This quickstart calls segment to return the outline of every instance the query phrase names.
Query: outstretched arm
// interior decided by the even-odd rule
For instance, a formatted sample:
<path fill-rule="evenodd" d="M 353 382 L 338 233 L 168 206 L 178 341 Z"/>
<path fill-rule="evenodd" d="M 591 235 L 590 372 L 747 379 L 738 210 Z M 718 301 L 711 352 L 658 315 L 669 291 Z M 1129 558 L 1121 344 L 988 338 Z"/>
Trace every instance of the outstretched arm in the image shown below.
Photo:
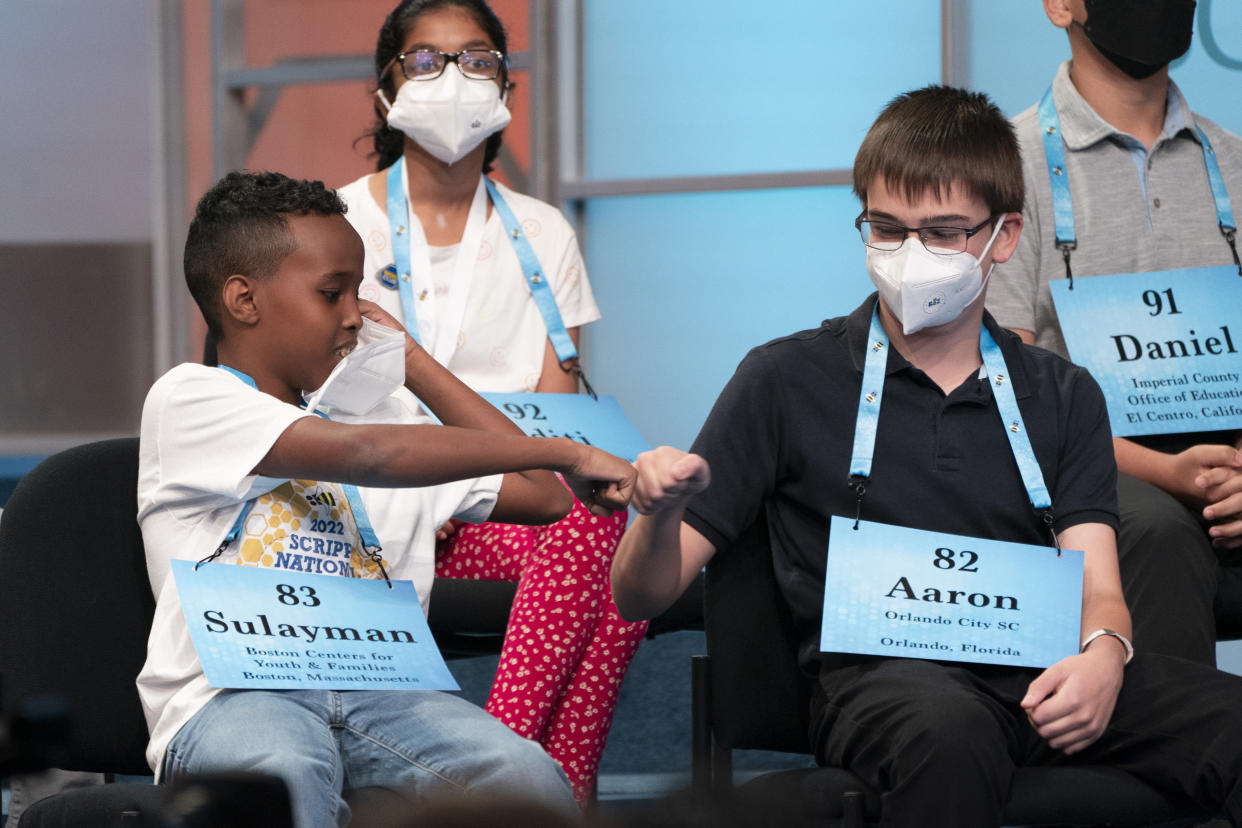
<path fill-rule="evenodd" d="M 1122 684 L 1125 653 L 1122 643 L 1112 636 L 1097 637 L 1082 653 L 1064 659 L 1051 666 L 1032 682 L 1021 704 L 1038 733 L 1053 747 L 1070 754 L 1077 753 L 1094 742 L 1108 725 Z M 1062 547 L 1084 550 L 1084 558 L 1081 639 L 1097 629 L 1111 629 L 1129 638 L 1131 634 L 1130 616 L 1123 597 L 1117 562 L 1115 532 L 1106 524 L 1088 523 L 1071 527 L 1058 535 Z"/>
<path fill-rule="evenodd" d="M 564 439 L 528 438 L 506 417 L 442 367 L 406 335 L 406 385 L 446 425 L 348 425 L 307 417 L 286 428 L 254 471 L 269 477 L 304 477 L 373 486 L 422 486 L 499 473 L 505 475 L 492 519 L 509 522 L 548 523 L 563 517 L 572 506 L 568 493 L 551 472 L 561 472 L 584 504 L 599 514 L 627 506 L 636 472 L 629 463 L 599 450 Z M 370 302 L 359 302 L 364 316 L 400 330 L 395 320 Z"/>
<path fill-rule="evenodd" d="M 406 387 L 436 414 L 442 423 L 498 433 L 526 436 L 518 426 L 432 358 L 407 332 L 405 336 L 406 364 Z M 528 469 L 506 475 L 492 518 L 498 522 L 531 522 L 521 517 L 548 500 L 556 501 L 563 498 L 563 489 L 548 470 Z M 609 480 L 562 472 L 573 493 L 594 515 L 608 515 L 617 507 L 612 504 L 618 494 L 615 490 L 597 503 L 596 486 Z M 362 301 L 359 310 L 374 322 L 405 332 L 398 321 L 374 303 Z M 572 506 L 570 502 L 554 520 L 564 516 Z M 614 471 L 633 473 L 618 466 Z M 576 345 L 576 328 L 571 331 Z"/>
<path fill-rule="evenodd" d="M 623 537 L 612 565 L 611 578 L 613 598 L 622 617 L 632 621 L 654 617 L 671 605 L 690 583 L 715 552 L 714 546 L 697 531 L 682 521 L 687 500 L 710 485 L 710 473 L 707 463 L 702 457 L 665 446 L 639 455 L 637 462 L 638 476 L 633 501 L 640 515 Z"/>

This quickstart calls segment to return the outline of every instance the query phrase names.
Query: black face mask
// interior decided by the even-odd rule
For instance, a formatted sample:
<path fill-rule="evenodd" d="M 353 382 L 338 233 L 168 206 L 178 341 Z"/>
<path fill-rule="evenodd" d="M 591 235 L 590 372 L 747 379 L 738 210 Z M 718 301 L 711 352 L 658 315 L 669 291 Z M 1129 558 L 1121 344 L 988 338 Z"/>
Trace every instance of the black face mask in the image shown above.
<path fill-rule="evenodd" d="M 1185 53 L 1190 48 L 1196 0 L 1084 0 L 1088 17 L 1082 28 L 1092 44 L 1120 70 L 1137 79 L 1147 78 Z"/>

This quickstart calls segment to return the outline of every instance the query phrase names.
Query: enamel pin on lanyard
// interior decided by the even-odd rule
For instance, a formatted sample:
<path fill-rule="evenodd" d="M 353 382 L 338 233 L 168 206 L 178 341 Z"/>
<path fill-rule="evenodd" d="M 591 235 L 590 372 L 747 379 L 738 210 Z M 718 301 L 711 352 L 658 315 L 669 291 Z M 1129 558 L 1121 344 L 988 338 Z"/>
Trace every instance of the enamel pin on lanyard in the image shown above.
<path fill-rule="evenodd" d="M 1220 229 L 1236 265 L 1098 276 L 1073 280 L 1070 255 L 1078 246 L 1064 142 L 1051 87 L 1039 103 L 1038 113 L 1054 207 L 1055 243 L 1065 261 L 1066 279 L 1050 281 L 1049 287 L 1068 352 L 1074 362 L 1088 369 L 1104 393 L 1114 436 L 1179 433 L 1242 428 L 1242 330 L 1231 326 L 1242 303 L 1242 267 L 1236 245 L 1236 228 L 1230 200 L 1214 149 L 1203 129 L 1195 125 Z"/>
<path fill-rule="evenodd" d="M 1083 564 L 1081 551 L 925 531 L 862 520 L 861 512 L 871 472 L 890 342 L 879 321 L 878 304 L 871 323 L 850 468 L 851 485 L 860 499 L 857 516 L 831 518 L 820 647 L 822 651 L 1037 667 L 1045 667 L 1079 651 Z M 1051 501 L 1022 419 L 1002 353 L 986 328 L 980 327 L 980 347 L 989 382 L 1030 502 L 1056 543 L 1052 525 Z"/>

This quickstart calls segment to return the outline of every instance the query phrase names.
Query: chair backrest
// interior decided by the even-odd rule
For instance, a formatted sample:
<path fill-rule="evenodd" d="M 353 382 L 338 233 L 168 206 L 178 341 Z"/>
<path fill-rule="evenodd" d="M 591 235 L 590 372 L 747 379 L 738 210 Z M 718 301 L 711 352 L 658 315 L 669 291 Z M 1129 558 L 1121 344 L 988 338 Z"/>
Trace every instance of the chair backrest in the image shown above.
<path fill-rule="evenodd" d="M 147 731 L 134 682 L 144 661 L 154 606 L 136 514 L 138 439 L 128 438 L 86 444 L 51 456 L 26 475 L 16 487 L 0 519 L 0 668 L 5 706 L 11 711 L 33 702 L 57 697 L 65 703 L 70 729 L 67 753 L 55 756 L 56 765 L 65 769 L 137 774 L 150 773 L 144 758 Z"/>
<path fill-rule="evenodd" d="M 713 736 L 720 747 L 810 752 L 808 733 L 810 685 L 797 663 L 798 640 L 790 610 L 778 588 L 773 569 L 768 523 L 761 511 L 760 518 L 729 547 L 719 550 L 707 564 L 704 605 L 704 626 L 711 663 L 710 679 Z"/>

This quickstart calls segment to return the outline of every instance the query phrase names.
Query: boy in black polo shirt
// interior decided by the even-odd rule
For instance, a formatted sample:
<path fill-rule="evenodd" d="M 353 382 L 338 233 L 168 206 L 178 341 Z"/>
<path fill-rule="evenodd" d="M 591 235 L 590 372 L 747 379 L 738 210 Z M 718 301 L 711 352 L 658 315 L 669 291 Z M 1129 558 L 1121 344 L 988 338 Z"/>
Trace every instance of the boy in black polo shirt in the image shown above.
<path fill-rule="evenodd" d="M 768 518 L 776 575 L 800 633 L 800 664 L 814 679 L 811 740 L 821 763 L 848 768 L 883 794 L 883 825 L 999 825 L 1014 766 L 1072 761 L 1119 766 L 1157 786 L 1180 791 L 1242 825 L 1242 718 L 1236 710 L 1242 679 L 1172 658 L 1142 654 L 1131 663 L 1130 622 L 1120 587 L 1116 558 L 1116 473 L 1103 397 L 1088 373 L 1044 351 L 1024 346 L 983 311 L 987 274 L 1012 254 L 1022 228 L 1023 187 L 1018 146 L 1006 118 L 982 95 L 933 86 L 894 99 L 871 128 L 854 163 L 854 187 L 865 208 L 857 221 L 877 293 L 852 314 L 754 349 L 723 392 L 689 455 L 666 446 L 641 456 L 635 503 L 643 515 L 624 537 L 612 570 L 613 597 L 625 618 L 652 617 L 674 600 L 717 549 L 725 548 L 764 510 Z M 819 652 L 830 519 L 859 514 L 866 521 L 990 540 L 1048 546 L 1050 527 L 1061 547 L 1083 551 L 1080 652 L 1043 669 Z M 1020 474 L 1022 450 L 1011 447 L 1009 432 L 1027 434 L 1034 473 Z M 874 451 L 867 451 L 865 425 L 874 405 Z M 1052 508 L 1037 497 L 1041 474 Z M 881 354 L 866 373 L 868 353 Z"/>

